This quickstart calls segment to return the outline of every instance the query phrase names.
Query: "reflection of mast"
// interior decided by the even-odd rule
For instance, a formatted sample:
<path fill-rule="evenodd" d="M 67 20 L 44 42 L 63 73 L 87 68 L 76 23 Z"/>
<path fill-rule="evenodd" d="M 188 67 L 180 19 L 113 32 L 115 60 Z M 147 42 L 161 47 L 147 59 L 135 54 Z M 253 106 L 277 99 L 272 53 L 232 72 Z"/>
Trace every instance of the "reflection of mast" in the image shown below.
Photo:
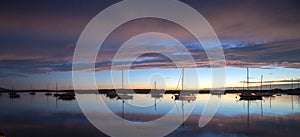
<path fill-rule="evenodd" d="M 155 104 L 154 103 L 155 107 L 154 105 L 155 108 L 155 112 L 157 110 L 156 103 L 156 98 L 154 98 Z"/>
<path fill-rule="evenodd" d="M 182 102 L 182 118 L 183 124 L 182 122 L 183 128 L 185 126 L 184 123 L 185 122 L 184 119 L 184 108 L 183 99 Z"/>
<path fill-rule="evenodd" d="M 57 102 L 58 98 L 57 100 L 58 96 L 57 97 L 58 93 L 57 95 L 58 86 L 56 81 L 56 94 L 55 92 L 56 97 L 55 95 L 56 101 L 56 109 L 57 107 Z"/>
<path fill-rule="evenodd" d="M 261 115 L 263 118 L 263 108 L 262 101 L 264 100 L 261 100 Z"/>
<path fill-rule="evenodd" d="M 124 125 L 124 105 L 125 101 L 123 99 L 122 101 L 122 125 Z"/>
<path fill-rule="evenodd" d="M 292 110 L 294 110 L 294 108 L 293 103 L 294 105 L 293 100 L 293 95 L 291 95 L 291 100 L 292 106 Z"/>
<path fill-rule="evenodd" d="M 271 108 L 271 97 L 269 97 L 270 105 L 270 110 Z"/>
<path fill-rule="evenodd" d="M 247 126 L 249 129 L 249 101 L 248 99 L 247 110 Z"/>

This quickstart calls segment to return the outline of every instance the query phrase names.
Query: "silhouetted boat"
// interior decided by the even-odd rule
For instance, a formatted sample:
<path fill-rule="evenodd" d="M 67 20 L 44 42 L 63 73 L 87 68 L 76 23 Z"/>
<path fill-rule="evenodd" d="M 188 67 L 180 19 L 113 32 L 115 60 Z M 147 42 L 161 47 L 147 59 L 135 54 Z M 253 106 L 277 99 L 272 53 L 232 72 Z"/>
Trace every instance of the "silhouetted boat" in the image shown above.
<path fill-rule="evenodd" d="M 189 101 L 194 101 L 198 98 L 196 96 L 192 95 L 174 95 L 174 99 L 176 100 Z"/>
<path fill-rule="evenodd" d="M 20 98 L 20 95 L 14 92 L 13 93 L 9 93 L 10 98 Z"/>
<path fill-rule="evenodd" d="M 174 99 L 173 97 L 174 100 L 189 101 L 193 101 L 197 99 L 197 97 L 192 94 L 197 92 L 190 90 L 184 90 L 184 68 L 182 68 L 181 83 L 181 92 L 178 94 L 174 95 Z M 180 79 L 179 79 L 177 87 L 178 89 Z"/>
<path fill-rule="evenodd" d="M 62 94 L 56 93 L 54 93 L 53 95 L 54 97 L 58 97 Z"/>
<path fill-rule="evenodd" d="M 32 95 L 36 95 L 36 93 L 35 92 L 31 92 L 28 94 Z M 30 91 L 33 91 L 33 87 L 31 83 L 31 86 Z"/>
<path fill-rule="evenodd" d="M 28 94 L 32 95 L 36 95 L 36 93 L 35 92 L 31 92 Z"/>
<path fill-rule="evenodd" d="M 250 94 L 246 93 L 248 94 L 245 93 L 243 93 L 238 96 L 240 96 L 240 100 L 262 100 L 262 96 L 261 95 L 257 95 L 253 93 L 248 93 Z"/>
<path fill-rule="evenodd" d="M 9 94 L 10 98 L 20 98 L 20 95 L 15 92 L 14 93 L 13 85 L 11 91 Z"/>
<path fill-rule="evenodd" d="M 49 92 L 49 83 L 47 83 L 47 93 L 44 94 L 47 96 L 51 96 L 53 94 Z"/>
<path fill-rule="evenodd" d="M 63 100 L 75 100 L 75 94 L 70 92 L 64 94 L 60 94 L 58 99 Z"/>
<path fill-rule="evenodd" d="M 112 91 L 108 91 L 106 94 L 106 97 L 111 98 L 111 99 L 114 98 L 118 97 L 118 95 L 114 90 L 110 90 Z"/>
<path fill-rule="evenodd" d="M 129 100 L 133 99 L 133 96 L 131 95 L 123 94 L 119 94 L 117 98 L 118 99 L 125 100 Z"/>
<path fill-rule="evenodd" d="M 49 92 L 48 92 L 44 94 L 47 96 L 51 96 L 53 94 Z"/>
<path fill-rule="evenodd" d="M 239 96 L 240 96 L 240 100 L 262 100 L 262 95 L 258 95 L 254 93 L 251 93 L 251 91 L 249 91 L 249 70 L 247 67 L 247 91 L 243 91 Z"/>
<path fill-rule="evenodd" d="M 151 94 L 151 98 L 162 98 L 164 96 L 161 94 Z"/>

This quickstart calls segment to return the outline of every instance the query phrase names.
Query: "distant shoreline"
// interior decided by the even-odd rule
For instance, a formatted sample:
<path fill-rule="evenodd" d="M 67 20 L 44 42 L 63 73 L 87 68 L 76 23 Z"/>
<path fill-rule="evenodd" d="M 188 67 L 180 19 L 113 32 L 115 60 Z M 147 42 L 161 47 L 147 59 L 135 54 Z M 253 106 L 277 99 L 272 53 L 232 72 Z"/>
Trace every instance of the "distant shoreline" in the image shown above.
<path fill-rule="evenodd" d="M 287 94 L 300 95 L 300 88 L 296 88 L 298 89 L 281 89 L 263 90 L 225 90 L 224 92 L 220 91 L 201 90 L 182 90 L 184 91 L 178 90 L 158 90 L 152 89 L 153 90 L 151 93 L 151 89 L 134 89 L 132 90 L 137 94 L 146 94 L 158 92 L 164 94 L 179 94 L 184 92 L 188 93 L 201 94 L 209 93 L 218 92 L 222 94 L 231 93 L 241 93 L 245 91 L 255 93 L 266 93 L 283 94 Z M 25 93 L 34 92 L 74 92 L 74 90 L 14 90 L 12 91 L 16 92 L 22 93 L 23 92 Z M 105 94 L 111 92 L 123 92 L 128 94 L 132 93 L 130 89 L 98 89 L 99 94 Z M 96 91 L 94 90 L 77 90 L 81 93 L 88 93 L 91 91 Z M 8 90 L 9 89 L 0 91 L 0 93 L 7 93 L 11 92 L 12 90 Z"/>

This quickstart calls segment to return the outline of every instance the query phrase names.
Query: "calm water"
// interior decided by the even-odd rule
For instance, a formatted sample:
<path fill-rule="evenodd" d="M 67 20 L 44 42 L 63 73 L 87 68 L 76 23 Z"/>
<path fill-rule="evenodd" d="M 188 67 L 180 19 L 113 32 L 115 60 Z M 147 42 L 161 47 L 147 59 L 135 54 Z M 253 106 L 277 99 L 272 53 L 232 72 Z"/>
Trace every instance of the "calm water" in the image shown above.
<path fill-rule="evenodd" d="M 175 131 L 167 136 L 177 136 L 288 136 L 298 136 L 300 133 L 300 96 L 295 96 L 285 95 L 270 97 L 264 97 L 263 100 L 249 101 L 240 101 L 236 94 L 229 94 L 223 95 L 223 101 L 217 113 L 211 121 L 204 128 L 199 128 L 197 124 L 208 97 L 208 94 L 196 94 L 197 101 L 186 101 L 174 100 L 172 95 L 168 94 L 155 98 L 148 94 L 143 94 L 133 95 L 133 100 L 128 100 L 124 103 L 116 98 L 112 99 L 107 98 L 105 95 L 85 94 L 83 97 L 89 100 L 97 101 L 102 97 L 106 100 L 109 107 L 118 115 L 123 115 L 125 119 L 132 120 L 145 121 L 157 118 L 168 112 L 170 108 L 174 105 L 180 109 L 184 109 L 195 102 L 196 104 L 195 108 L 190 117 Z M 45 96 L 44 93 L 38 93 L 35 95 L 29 95 L 29 93 L 20 93 L 22 98 L 10 100 L 8 94 L 4 93 L 0 97 L 0 132 L 4 133 L 7 137 L 69 137 L 73 136 L 80 137 L 97 137 L 106 136 L 105 134 L 97 130 L 85 117 L 81 111 L 79 106 L 76 100 L 68 101 L 59 100 L 52 96 Z M 142 109 L 138 109 L 130 104 L 137 103 L 148 106 Z M 102 110 L 97 105 L 91 105 L 89 111 Z M 157 105 L 149 106 L 156 101 Z"/>

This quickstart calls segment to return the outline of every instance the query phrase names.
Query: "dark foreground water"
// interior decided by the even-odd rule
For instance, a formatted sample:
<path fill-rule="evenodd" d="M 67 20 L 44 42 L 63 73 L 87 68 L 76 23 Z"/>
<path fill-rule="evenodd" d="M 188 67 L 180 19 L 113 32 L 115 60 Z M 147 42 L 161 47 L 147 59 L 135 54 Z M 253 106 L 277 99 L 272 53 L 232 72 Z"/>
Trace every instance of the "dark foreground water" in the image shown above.
<path fill-rule="evenodd" d="M 191 137 L 196 136 L 262 136 L 300 136 L 300 100 L 299 96 L 281 95 L 282 96 L 265 97 L 261 100 L 247 101 L 240 101 L 236 94 L 230 94 L 222 95 L 223 101 L 219 108 L 217 113 L 211 121 L 203 128 L 198 128 L 198 121 L 208 98 L 209 94 L 196 94 L 197 100 L 191 101 L 174 100 L 173 95 L 153 96 L 146 94 L 133 95 L 133 99 L 126 100 L 124 104 L 122 100 L 115 98 L 111 99 L 103 95 L 88 94 L 84 96 L 88 100 L 98 101 L 102 96 L 107 102 L 112 111 L 127 119 L 136 119 L 159 117 L 166 113 L 172 105 L 184 110 L 189 104 L 196 103 L 195 109 L 183 125 L 179 126 L 177 130 L 167 136 L 187 136 Z M 59 100 L 52 96 L 45 96 L 44 93 L 38 93 L 35 95 L 29 95 L 29 93 L 20 93 L 21 97 L 17 99 L 10 99 L 7 93 L 0 94 L 0 132 L 7 137 L 101 137 L 106 135 L 93 126 L 86 118 L 83 114 L 76 100 L 67 101 Z M 157 102 L 157 104 L 140 110 L 129 104 L 132 103 L 148 104 L 152 102 Z M 93 111 L 100 108 L 92 104 L 89 111 Z"/>

